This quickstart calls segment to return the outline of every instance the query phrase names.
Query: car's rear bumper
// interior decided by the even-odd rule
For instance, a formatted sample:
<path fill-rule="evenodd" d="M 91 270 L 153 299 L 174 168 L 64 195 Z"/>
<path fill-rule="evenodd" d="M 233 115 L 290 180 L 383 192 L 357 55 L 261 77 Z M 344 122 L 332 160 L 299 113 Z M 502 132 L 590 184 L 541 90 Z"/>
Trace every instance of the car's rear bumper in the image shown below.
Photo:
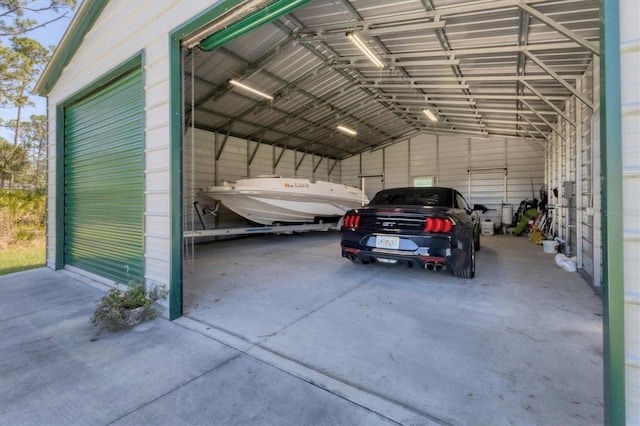
<path fill-rule="evenodd" d="M 375 246 L 375 234 L 360 235 L 352 232 L 343 232 L 341 244 L 343 257 L 364 263 L 384 262 L 391 263 L 406 263 L 423 268 L 441 270 L 445 269 L 456 270 L 464 267 L 468 251 L 468 244 L 461 244 L 450 236 L 414 236 L 398 235 L 400 242 L 398 249 L 379 248 Z"/>

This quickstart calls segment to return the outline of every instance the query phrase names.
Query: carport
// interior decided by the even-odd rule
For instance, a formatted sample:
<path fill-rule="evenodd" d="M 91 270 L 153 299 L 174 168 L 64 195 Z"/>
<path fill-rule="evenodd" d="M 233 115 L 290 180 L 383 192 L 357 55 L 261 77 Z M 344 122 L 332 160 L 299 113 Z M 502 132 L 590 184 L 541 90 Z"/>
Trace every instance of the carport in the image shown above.
<path fill-rule="evenodd" d="M 411 3 L 310 2 L 275 2 L 257 12 L 237 10 L 245 19 L 219 17 L 180 38 L 183 115 L 183 230 L 190 235 L 183 240 L 183 308 L 191 326 L 305 378 L 324 376 L 329 390 L 352 389 L 440 424 L 470 423 L 601 422 L 600 300 L 577 273 L 569 279 L 538 246 L 504 235 L 483 238 L 484 249 L 478 254 L 478 278 L 466 282 L 442 273 L 379 266 L 355 266 L 340 258 L 337 232 L 273 235 L 207 243 L 191 237 L 191 231 L 252 226 L 223 208 L 204 217 L 198 188 L 258 175 L 301 176 L 362 186 L 370 197 L 379 189 L 414 185 L 418 179 L 459 189 L 473 203 L 482 203 L 500 213 L 524 199 L 538 198 L 541 186 L 560 188 L 553 213 L 558 234 L 566 240 L 567 254 L 578 253 L 586 281 L 599 288 L 599 258 L 592 248 L 596 225 L 588 215 L 577 215 L 568 203 L 600 203 L 590 173 L 597 146 L 591 138 L 599 36 L 596 2 L 489 2 Z M 353 35 L 359 37 L 374 59 L 351 42 Z M 354 130 L 356 135 L 340 132 L 338 125 Z M 570 416 L 566 405 L 578 407 Z"/>
<path fill-rule="evenodd" d="M 364 289 L 413 290 L 418 301 L 426 291 L 437 302 L 440 289 L 462 292 L 474 312 L 502 312 L 508 302 L 499 293 L 526 274 L 535 295 L 549 295 L 555 281 L 572 286 L 536 245 L 502 235 L 487 237 L 479 259 L 478 280 L 464 284 L 446 275 L 396 268 L 361 269 L 337 257 L 335 232 L 204 242 L 191 237 L 204 228 L 222 229 L 247 224 L 223 209 L 199 218 L 206 209 L 197 188 L 260 175 L 298 176 L 362 186 L 370 196 L 381 188 L 430 184 L 458 188 L 472 204 L 485 204 L 500 216 L 546 189 L 553 211 L 554 228 L 566 254 L 577 257 L 576 292 L 603 291 L 605 423 L 621 423 L 628 409 L 632 423 L 638 418 L 637 304 L 637 184 L 637 91 L 624 89 L 637 87 L 637 6 L 636 2 L 581 0 L 536 0 L 288 1 L 152 2 L 119 2 L 96 0 L 82 4 L 35 90 L 48 98 L 49 131 L 47 229 L 47 267 L 68 270 L 109 285 L 134 279 L 169 288 L 169 318 L 188 322 L 205 334 L 220 330 L 220 340 L 236 338 L 235 346 L 275 355 L 276 347 L 255 346 L 264 332 L 279 340 L 303 322 L 322 316 L 355 295 L 369 305 Z M 300 264 L 314 259 L 326 267 L 309 278 L 308 284 L 333 281 L 346 274 L 353 282 L 329 285 L 326 293 L 298 294 L 290 299 L 307 317 L 288 311 L 263 330 L 251 328 L 267 304 L 255 299 L 255 288 L 227 289 L 228 279 L 241 282 L 263 256 L 268 262 L 260 265 L 289 289 L 258 292 L 274 301 L 294 291 Z M 522 250 L 536 267 L 561 276 L 544 279 L 516 271 L 522 259 L 507 261 Z M 291 368 L 323 369 L 301 355 Z M 233 326 L 208 314 L 220 311 L 240 321 Z M 289 254 L 290 263 L 270 255 L 270 245 Z M 568 308 L 535 299 L 555 314 Z M 363 379 L 363 396 L 380 388 Z M 315 383 L 332 377 L 326 370 L 308 381 Z M 535 331 L 512 327 L 541 342 Z M 455 421 L 435 405 L 433 413 Z M 403 315 L 377 307 L 399 321 Z M 491 304 L 482 291 L 505 304 Z M 381 277 L 389 277 L 394 286 L 384 287 Z M 585 302 L 579 309 L 586 315 L 592 306 Z M 588 314 L 576 327 L 591 323 Z M 225 289 L 236 298 L 217 294 Z M 288 360 L 284 350 L 277 363 Z M 485 274 L 502 271 L 497 279 Z M 277 260 L 277 275 L 269 265 Z M 338 125 L 356 133 L 344 134 Z"/>
<path fill-rule="evenodd" d="M 555 232 L 568 255 L 575 255 L 580 271 L 596 289 L 601 285 L 600 219 L 594 212 L 600 209 L 598 137 L 594 111 L 598 104 L 599 8 L 597 2 L 399 2 L 255 2 L 213 10 L 173 33 L 181 52 L 174 62 L 172 86 L 181 86 L 180 121 L 181 133 L 174 127 L 174 136 L 180 140 L 182 180 L 173 183 L 183 189 L 181 202 L 184 260 L 188 262 L 194 248 L 193 231 L 243 226 L 238 217 L 222 208 L 213 215 L 203 215 L 212 210 L 198 194 L 200 188 L 260 175 L 294 176 L 335 181 L 363 188 L 371 198 L 379 189 L 414 185 L 420 182 L 459 189 L 471 204 L 484 204 L 496 213 L 495 222 L 511 223 L 509 216 L 523 200 L 549 196 Z M 356 132 L 349 134 L 339 130 L 346 127 Z"/>

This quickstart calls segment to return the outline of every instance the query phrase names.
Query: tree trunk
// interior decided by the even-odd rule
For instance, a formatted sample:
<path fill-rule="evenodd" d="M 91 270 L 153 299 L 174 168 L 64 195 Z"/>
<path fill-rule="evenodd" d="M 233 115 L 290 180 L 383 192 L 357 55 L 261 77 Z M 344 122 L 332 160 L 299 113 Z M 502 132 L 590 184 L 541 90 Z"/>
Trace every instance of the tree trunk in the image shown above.
<path fill-rule="evenodd" d="M 18 146 L 18 143 L 20 139 L 21 116 L 21 114 L 22 105 L 18 104 L 17 107 L 16 119 L 15 130 L 13 146 Z M 22 96 L 23 91 L 21 90 L 20 96 Z"/>

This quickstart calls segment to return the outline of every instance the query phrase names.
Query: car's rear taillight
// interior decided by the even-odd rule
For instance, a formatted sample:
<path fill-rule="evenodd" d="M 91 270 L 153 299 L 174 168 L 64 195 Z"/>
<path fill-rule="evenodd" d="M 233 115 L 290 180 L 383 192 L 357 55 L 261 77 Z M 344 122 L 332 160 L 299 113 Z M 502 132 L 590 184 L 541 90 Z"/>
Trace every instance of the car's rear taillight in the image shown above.
<path fill-rule="evenodd" d="M 347 213 L 344 218 L 343 225 L 350 228 L 357 228 L 359 227 L 360 219 L 360 215 L 356 213 Z"/>
<path fill-rule="evenodd" d="M 425 222 L 424 232 L 435 233 L 449 233 L 453 227 L 453 223 L 449 219 L 441 218 L 427 218 Z"/>

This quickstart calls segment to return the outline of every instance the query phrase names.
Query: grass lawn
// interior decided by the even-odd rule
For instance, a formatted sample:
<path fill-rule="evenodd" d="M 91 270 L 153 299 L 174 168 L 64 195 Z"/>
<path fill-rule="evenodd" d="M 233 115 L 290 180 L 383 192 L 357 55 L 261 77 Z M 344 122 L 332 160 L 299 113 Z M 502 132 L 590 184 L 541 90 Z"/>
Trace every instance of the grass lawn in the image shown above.
<path fill-rule="evenodd" d="M 2 249 L 0 249 L 0 275 L 2 275 L 29 269 L 45 266 L 46 258 L 46 251 L 44 242 L 40 244 L 28 247 L 13 247 Z"/>

